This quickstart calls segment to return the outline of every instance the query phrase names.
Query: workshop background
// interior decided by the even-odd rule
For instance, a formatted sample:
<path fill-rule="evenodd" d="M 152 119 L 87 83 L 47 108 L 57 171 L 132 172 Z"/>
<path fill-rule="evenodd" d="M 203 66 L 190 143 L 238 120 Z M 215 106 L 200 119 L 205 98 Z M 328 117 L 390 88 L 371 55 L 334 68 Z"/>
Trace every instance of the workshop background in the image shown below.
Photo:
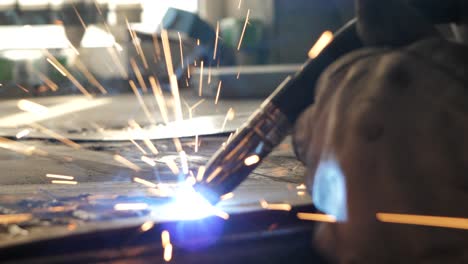
<path fill-rule="evenodd" d="M 226 146 L 240 127 L 285 78 L 300 70 L 306 60 L 314 58 L 318 42 L 318 54 L 331 40 L 330 36 L 355 16 L 352 0 L 16 0 L 1 0 L 0 5 L 0 186 L 0 263 L 237 263 L 291 263 L 300 262 L 324 263 L 314 250 L 311 237 L 317 222 L 336 222 L 335 217 L 317 212 L 304 182 L 305 167 L 295 157 L 290 137 L 286 138 L 234 192 L 228 194 L 214 207 L 183 189 L 203 179 L 204 166 L 217 150 Z M 449 39 L 463 40 L 463 31 L 454 31 L 449 24 L 439 27 Z"/>

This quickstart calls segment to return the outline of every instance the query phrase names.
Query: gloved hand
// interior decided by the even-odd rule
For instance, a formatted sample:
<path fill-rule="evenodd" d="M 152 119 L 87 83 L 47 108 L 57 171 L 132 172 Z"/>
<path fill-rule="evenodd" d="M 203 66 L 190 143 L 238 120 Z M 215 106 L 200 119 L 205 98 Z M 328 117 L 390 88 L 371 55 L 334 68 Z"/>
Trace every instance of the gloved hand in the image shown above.
<path fill-rule="evenodd" d="M 466 233 L 446 229 L 379 223 L 375 213 L 380 212 L 461 217 L 468 217 L 468 139 L 468 47 L 445 40 L 437 32 L 421 15 L 398 0 L 357 0 L 358 28 L 360 36 L 368 47 L 350 54 L 338 60 L 323 73 L 316 87 L 316 103 L 302 114 L 295 127 L 294 142 L 297 155 L 307 167 L 306 181 L 316 207 L 320 210 L 337 218 L 338 224 L 320 224 L 315 237 L 316 246 L 332 259 L 341 263 L 411 263 L 415 262 L 434 263 L 468 263 L 468 237 Z"/>

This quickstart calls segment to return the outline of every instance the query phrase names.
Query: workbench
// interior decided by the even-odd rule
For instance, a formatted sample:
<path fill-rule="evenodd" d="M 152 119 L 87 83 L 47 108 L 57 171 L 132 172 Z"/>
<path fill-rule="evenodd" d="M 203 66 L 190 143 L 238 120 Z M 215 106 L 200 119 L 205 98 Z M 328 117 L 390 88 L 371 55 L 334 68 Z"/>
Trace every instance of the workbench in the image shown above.
<path fill-rule="evenodd" d="M 29 218 L 0 224 L 0 261 L 12 261 L 16 263 L 71 262 L 69 256 L 73 255 L 73 261 L 80 262 L 122 261 L 126 263 L 142 263 L 150 260 L 162 263 L 161 246 L 157 245 L 161 230 L 168 229 L 176 235 L 182 223 L 188 228 L 190 236 L 183 238 L 174 237 L 174 263 L 207 263 L 230 262 L 223 258 L 229 254 L 232 264 L 242 260 L 253 260 L 257 262 L 280 263 L 295 256 L 299 259 L 316 258 L 310 244 L 314 223 L 299 221 L 296 216 L 297 211 L 315 212 L 308 193 L 296 189 L 303 183 L 304 167 L 294 156 L 289 137 L 274 151 L 234 193 L 234 198 L 222 202 L 217 206 L 230 215 L 227 220 L 216 217 L 182 220 L 164 213 L 167 209 L 168 197 L 162 197 L 152 189 L 132 181 L 135 176 L 156 183 L 172 184 L 183 180 L 178 176 L 174 175 L 162 160 L 172 157 L 179 166 L 180 161 L 172 139 L 152 140 L 160 153 L 155 156 L 156 166 L 152 167 L 140 160 L 141 154 L 131 141 L 112 141 L 78 140 L 81 149 L 73 149 L 55 140 L 30 138 L 20 142 L 47 152 L 47 156 L 34 155 L 26 156 L 0 148 L 0 164 L 3 170 L 0 180 L 0 215 L 32 214 Z M 200 143 L 197 153 L 194 147 L 195 137 L 180 138 L 187 156 L 190 170 L 195 172 L 199 166 L 204 165 L 214 152 L 228 139 L 229 133 L 197 137 Z M 97 118 L 109 117 L 104 121 L 106 128 L 130 118 L 124 114 L 140 117 L 138 105 L 133 112 L 127 110 L 134 104 L 128 104 L 128 98 L 117 98 L 114 112 L 107 110 L 102 115 L 99 109 L 87 110 L 100 112 Z M 245 101 L 240 103 L 224 102 L 218 106 L 220 112 L 225 112 L 231 106 L 238 106 L 238 112 L 248 113 L 254 110 L 260 101 Z M 213 228 L 221 222 L 223 229 L 206 246 L 196 249 L 186 246 L 211 237 L 198 229 L 203 228 Z M 48 173 L 74 175 L 78 185 L 51 184 L 49 179 L 44 176 Z M 113 210 L 115 203 L 142 202 L 150 205 L 144 210 L 117 212 Z M 70 130 L 71 122 L 67 122 L 67 116 L 60 116 L 58 120 L 46 120 L 43 124 L 58 131 Z M 290 204 L 293 208 L 289 211 L 265 210 L 260 203 L 261 199 L 271 203 Z M 138 173 L 113 160 L 114 154 L 119 154 L 142 168 Z M 141 225 L 148 221 L 154 222 L 154 228 L 145 233 L 138 231 Z M 212 105 L 197 109 L 197 115 L 206 115 Z M 92 117 L 86 122 L 94 122 L 92 116 L 81 113 L 77 117 Z M 14 102 L 6 101 L 1 107 L 11 107 Z M 15 112 L 10 109 L 5 109 L 4 113 Z M 113 113 L 119 117 L 111 120 Z M 138 121 L 145 125 L 145 120 Z"/>

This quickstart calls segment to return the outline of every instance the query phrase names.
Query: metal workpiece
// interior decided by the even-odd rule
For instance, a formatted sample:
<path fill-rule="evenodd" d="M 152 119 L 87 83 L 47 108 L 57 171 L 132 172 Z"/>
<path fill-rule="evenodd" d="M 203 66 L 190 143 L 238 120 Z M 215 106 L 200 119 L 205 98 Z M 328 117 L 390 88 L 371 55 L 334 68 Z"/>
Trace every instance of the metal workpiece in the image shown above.
<path fill-rule="evenodd" d="M 230 141 L 225 144 L 214 156 L 208 163 L 207 168 L 204 174 L 203 180 L 195 185 L 195 189 L 201 193 L 212 203 L 218 202 L 221 196 L 234 190 L 261 162 L 287 135 L 291 125 L 286 116 L 271 102 L 266 104 L 254 113 L 249 120 Z"/>

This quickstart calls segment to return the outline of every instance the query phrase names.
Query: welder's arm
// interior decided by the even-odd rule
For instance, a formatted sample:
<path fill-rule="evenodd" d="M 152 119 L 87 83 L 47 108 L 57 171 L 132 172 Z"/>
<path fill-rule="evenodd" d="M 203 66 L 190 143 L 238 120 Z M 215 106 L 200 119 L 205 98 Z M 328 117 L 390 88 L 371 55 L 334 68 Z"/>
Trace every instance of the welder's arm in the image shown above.
<path fill-rule="evenodd" d="M 434 263 L 460 262 L 457 256 L 464 254 L 462 245 L 468 243 L 463 234 L 442 230 L 427 232 L 417 227 L 386 225 L 379 222 L 376 217 L 376 212 L 400 212 L 430 215 L 457 215 L 466 217 L 467 207 L 456 202 L 468 199 L 468 193 L 456 191 L 461 185 L 466 186 L 466 158 L 468 147 L 462 139 L 468 131 L 468 112 L 463 106 L 468 99 L 466 91 L 468 71 L 468 47 L 443 40 L 434 28 L 419 14 L 393 0 L 380 1 L 358 0 L 358 30 L 363 41 L 368 47 L 349 54 L 331 65 L 322 75 L 316 87 L 316 102 L 302 114 L 296 123 L 294 135 L 295 151 L 307 168 L 306 181 L 314 203 L 319 210 L 336 217 L 340 224 L 321 224 L 316 235 L 316 246 L 341 263 L 383 263 L 382 259 L 392 263 L 398 263 L 398 257 L 406 256 L 405 263 L 422 261 L 414 256 L 428 254 L 444 244 L 450 252 L 450 256 L 441 254 L 430 255 Z"/>
<path fill-rule="evenodd" d="M 359 36 L 365 45 L 369 47 L 401 47 L 425 38 L 439 35 L 432 24 L 456 23 L 466 20 L 464 13 L 468 6 L 463 0 L 392 0 L 383 2 L 371 0 L 355 0 L 357 19 L 357 28 Z M 309 142 L 313 132 L 309 127 L 316 123 L 317 117 L 314 109 L 321 108 L 325 101 L 329 100 L 330 95 L 321 98 L 323 93 L 330 94 L 335 93 L 335 85 L 333 80 L 329 80 L 330 77 L 323 77 L 321 82 L 316 87 L 316 103 L 307 110 L 305 112 L 297 123 L 295 136 L 297 157 L 303 159 L 306 155 L 304 150 L 308 149 L 306 142 Z M 342 66 L 358 58 L 367 56 L 367 52 L 363 52 L 351 59 L 341 62 Z M 307 124 L 310 122 L 314 124 Z"/>
<path fill-rule="evenodd" d="M 312 144 L 312 139 L 325 136 L 316 130 L 331 117 L 321 113 L 330 111 L 330 102 L 339 91 L 339 86 L 347 76 L 340 75 L 340 71 L 344 72 L 346 68 L 352 67 L 361 59 L 380 52 L 382 48 L 397 48 L 408 45 L 422 39 L 439 35 L 432 25 L 434 21 L 444 22 L 453 20 L 458 6 L 459 0 L 393 0 L 385 1 L 363 0 L 356 0 L 357 30 L 360 38 L 368 48 L 356 52 L 330 66 L 324 73 L 316 86 L 315 103 L 306 110 L 298 120 L 295 126 L 294 143 L 297 157 L 306 163 L 317 163 L 323 141 Z M 378 74 L 377 70 L 365 73 L 369 75 Z M 426 12 L 418 12 L 416 7 L 422 7 Z M 350 80 L 344 80 L 347 84 L 355 79 L 354 75 Z M 445 15 L 448 10 L 452 15 Z M 427 7 L 433 5 L 433 9 Z M 352 71 L 347 75 L 352 75 Z"/>

